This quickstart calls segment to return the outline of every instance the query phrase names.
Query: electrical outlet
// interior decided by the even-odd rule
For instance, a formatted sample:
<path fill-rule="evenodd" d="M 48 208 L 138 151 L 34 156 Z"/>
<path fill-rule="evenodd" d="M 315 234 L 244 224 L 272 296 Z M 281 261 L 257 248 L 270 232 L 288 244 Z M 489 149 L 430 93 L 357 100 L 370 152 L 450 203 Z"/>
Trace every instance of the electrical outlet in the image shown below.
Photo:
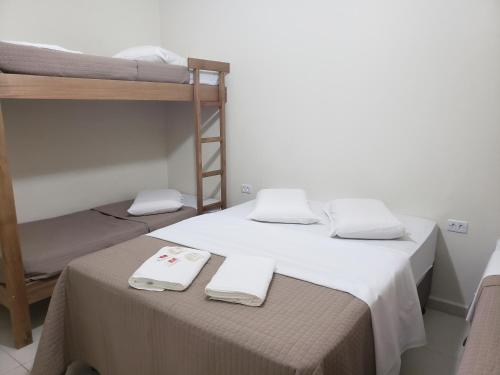
<path fill-rule="evenodd" d="M 452 219 L 448 219 L 447 226 L 447 230 L 451 232 L 455 232 L 465 234 L 468 232 L 468 222 L 466 221 Z"/>
<path fill-rule="evenodd" d="M 246 194 L 251 194 L 252 192 L 252 186 L 248 184 L 242 184 L 241 187 L 241 193 Z"/>

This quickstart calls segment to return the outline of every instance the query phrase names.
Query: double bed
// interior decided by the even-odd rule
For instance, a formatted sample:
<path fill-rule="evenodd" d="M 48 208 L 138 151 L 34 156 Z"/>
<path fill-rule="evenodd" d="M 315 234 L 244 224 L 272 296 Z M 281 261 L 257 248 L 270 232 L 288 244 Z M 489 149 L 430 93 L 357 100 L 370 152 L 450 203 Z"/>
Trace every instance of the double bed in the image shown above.
<path fill-rule="evenodd" d="M 224 257 L 214 254 L 189 288 L 183 292 L 146 292 L 128 288 L 127 279 L 141 263 L 170 242 L 160 238 L 165 233 L 160 230 L 73 261 L 64 271 L 55 289 L 32 373 L 36 375 L 59 374 L 73 361 L 83 361 L 104 375 L 145 373 L 150 374 L 224 375 L 245 374 L 326 374 L 375 374 L 377 367 L 372 315 L 369 305 L 349 293 L 275 273 L 265 304 L 258 308 L 212 301 L 205 297 L 204 288 L 222 262 Z M 404 239 L 389 241 L 360 241 L 332 239 L 339 248 L 366 245 L 375 250 L 388 245 L 396 253 L 405 255 L 411 264 L 412 271 L 420 286 L 432 270 L 435 249 L 436 225 L 427 220 L 401 216 L 409 233 Z M 231 220 L 243 220 L 254 202 L 250 202 L 217 213 L 198 216 L 202 221 L 220 217 Z M 288 224 L 286 229 L 305 236 L 323 236 L 329 232 L 329 224 L 325 215 L 320 223 L 308 226 Z M 273 231 L 281 231 L 282 224 L 261 224 Z M 321 215 L 321 204 L 312 202 L 312 209 Z M 213 239 L 206 237 L 207 244 Z M 241 238 L 242 246 L 247 239 Z M 189 224 L 190 219 L 181 223 Z"/>

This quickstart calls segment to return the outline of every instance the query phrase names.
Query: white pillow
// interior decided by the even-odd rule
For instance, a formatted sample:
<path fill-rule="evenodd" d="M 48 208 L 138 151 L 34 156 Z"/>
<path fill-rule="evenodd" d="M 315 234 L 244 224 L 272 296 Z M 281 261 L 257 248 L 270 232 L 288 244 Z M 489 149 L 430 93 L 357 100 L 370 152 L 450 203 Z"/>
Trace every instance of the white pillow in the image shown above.
<path fill-rule="evenodd" d="M 328 203 L 325 210 L 331 221 L 331 236 L 356 239 L 395 239 L 401 237 L 405 234 L 405 229 L 403 225 L 389 210 L 381 201 L 373 199 L 339 199 Z"/>
<path fill-rule="evenodd" d="M 187 59 L 180 56 L 159 46 L 136 46 L 124 50 L 118 53 L 113 56 L 115 58 L 120 58 L 130 60 L 136 60 L 152 62 L 159 62 L 169 64 L 180 65 L 187 66 Z"/>
<path fill-rule="evenodd" d="M 247 218 L 258 221 L 284 223 L 307 224 L 317 223 L 320 219 L 310 209 L 304 190 L 300 189 L 263 189 L 258 192 L 255 207 Z"/>
<path fill-rule="evenodd" d="M 6 43 L 14 44 L 18 45 L 34 47 L 53 50 L 58 51 L 80 54 L 83 53 L 79 51 L 69 50 L 57 45 L 35 43 L 20 41 L 3 41 Z"/>
<path fill-rule="evenodd" d="M 129 215 L 137 216 L 155 214 L 173 212 L 179 210 L 183 205 L 182 200 L 182 196 L 178 191 L 170 189 L 164 189 L 162 190 L 147 190 L 139 192 L 132 205 L 128 210 Z"/>

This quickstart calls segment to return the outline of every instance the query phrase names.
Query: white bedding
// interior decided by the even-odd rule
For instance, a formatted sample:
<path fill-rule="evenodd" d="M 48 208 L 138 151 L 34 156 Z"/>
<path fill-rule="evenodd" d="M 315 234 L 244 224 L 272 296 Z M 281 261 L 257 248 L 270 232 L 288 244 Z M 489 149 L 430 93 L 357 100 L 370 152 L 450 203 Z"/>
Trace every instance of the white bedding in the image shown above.
<path fill-rule="evenodd" d="M 366 302 L 370 308 L 372 316 L 377 371 L 377 375 L 398 374 L 401 362 L 400 355 L 407 349 L 425 344 L 425 334 L 415 282 L 410 265 L 411 254 L 407 251 L 382 245 L 376 241 L 339 240 L 328 237 L 329 225 L 326 215 L 322 215 L 322 223 L 305 226 L 289 224 L 259 223 L 245 218 L 254 203 L 250 202 L 220 212 L 198 216 L 150 233 L 150 236 L 211 252 L 223 256 L 242 254 L 271 257 L 277 261 L 276 272 L 285 275 L 350 293 Z M 322 203 L 313 203 L 313 209 L 318 207 Z"/>
<path fill-rule="evenodd" d="M 352 243 L 364 243 L 390 247 L 402 251 L 410 256 L 410 261 L 415 280 L 418 284 L 433 265 L 436 251 L 437 233 L 437 226 L 435 222 L 427 219 L 404 215 L 395 215 L 405 226 L 407 234 L 403 238 L 392 240 L 356 240 L 336 238 L 332 238 L 332 241 Z M 325 203 L 317 201 L 310 201 L 311 210 L 320 218 L 320 223 L 308 225 L 294 224 L 280 224 L 276 223 L 275 226 L 293 227 L 298 230 L 314 233 L 321 234 L 328 236 L 330 232 L 330 222 L 323 210 Z M 225 211 L 227 214 L 237 218 L 246 218 L 252 210 L 254 206 L 254 201 L 250 201 L 230 208 Z M 183 202 L 185 206 L 196 208 L 196 196 L 183 193 Z M 204 201 L 205 205 L 216 202 L 218 200 L 209 198 Z"/>
<path fill-rule="evenodd" d="M 395 215 L 404 225 L 406 229 L 406 235 L 400 239 L 388 240 L 356 240 L 360 242 L 369 243 L 383 246 L 387 246 L 404 252 L 410 256 L 410 261 L 415 280 L 418 284 L 432 267 L 435 259 L 437 238 L 437 223 L 427 219 L 404 215 Z M 340 241 L 357 241 L 355 240 L 346 240 L 336 239 Z"/>

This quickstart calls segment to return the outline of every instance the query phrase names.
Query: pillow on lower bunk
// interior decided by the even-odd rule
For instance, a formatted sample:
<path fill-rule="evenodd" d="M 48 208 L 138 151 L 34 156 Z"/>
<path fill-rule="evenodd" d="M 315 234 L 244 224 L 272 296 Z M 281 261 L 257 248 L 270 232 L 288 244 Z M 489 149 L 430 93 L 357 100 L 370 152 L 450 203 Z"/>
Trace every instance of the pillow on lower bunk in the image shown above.
<path fill-rule="evenodd" d="M 131 215 L 138 216 L 173 212 L 178 210 L 183 207 L 182 196 L 178 191 L 171 189 L 163 189 L 161 190 L 146 190 L 139 192 L 133 203 L 127 212 Z"/>
<path fill-rule="evenodd" d="M 339 199 L 328 203 L 324 210 L 331 221 L 331 237 L 339 236 L 337 237 L 356 239 L 395 239 L 401 237 L 405 234 L 405 229 L 403 225 L 390 211 L 383 202 L 373 199 Z"/>
<path fill-rule="evenodd" d="M 283 223 L 304 224 L 318 223 L 319 219 L 310 209 L 305 192 L 301 189 L 263 189 L 258 192 L 255 207 L 247 218 L 258 221 Z"/>
<path fill-rule="evenodd" d="M 113 56 L 115 58 L 120 58 L 130 60 L 136 60 L 152 62 L 157 62 L 169 64 L 180 65 L 187 65 L 186 59 L 176 54 L 161 47 L 157 46 L 136 46 L 124 50 L 118 53 Z"/>

